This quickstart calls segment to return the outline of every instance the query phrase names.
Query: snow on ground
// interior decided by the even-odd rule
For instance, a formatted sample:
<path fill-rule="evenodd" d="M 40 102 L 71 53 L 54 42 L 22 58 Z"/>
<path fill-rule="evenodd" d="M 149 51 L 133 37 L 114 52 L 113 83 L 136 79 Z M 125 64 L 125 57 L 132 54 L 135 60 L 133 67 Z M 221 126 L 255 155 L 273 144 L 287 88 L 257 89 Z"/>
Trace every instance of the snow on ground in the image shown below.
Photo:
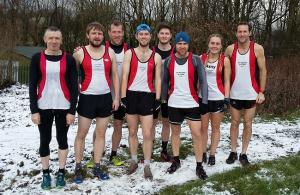
<path fill-rule="evenodd" d="M 189 156 L 182 161 L 182 166 L 178 171 L 171 175 L 165 172 L 171 163 L 152 162 L 151 167 L 154 177 L 154 181 L 146 181 L 143 177 L 143 165 L 140 163 L 137 172 L 130 176 L 125 175 L 125 168 L 116 168 L 109 165 L 108 168 L 111 179 L 107 181 L 100 181 L 96 179 L 86 179 L 83 184 L 78 185 L 69 181 L 64 189 L 53 189 L 48 192 L 42 191 L 40 187 L 41 177 L 40 169 L 41 165 L 38 154 L 39 140 L 39 135 L 37 127 L 31 122 L 30 117 L 28 90 L 26 86 L 16 85 L 10 88 L 0 91 L 0 194 L 50 194 L 94 194 L 98 193 L 109 194 L 152 194 L 169 185 L 181 184 L 188 181 L 197 179 L 195 172 L 195 160 L 194 156 Z M 258 117 L 253 126 L 253 133 L 248 152 L 248 156 L 252 164 L 264 160 L 269 160 L 295 153 L 300 150 L 300 119 L 296 123 L 292 123 L 285 121 L 279 121 L 259 122 L 261 121 Z M 229 143 L 229 123 L 223 123 L 221 127 L 221 138 L 216 157 L 216 165 L 211 167 L 203 165 L 209 176 L 216 173 L 222 173 L 241 165 L 237 162 L 232 165 L 227 165 L 225 162 L 230 150 Z M 69 173 L 73 173 L 74 159 L 74 141 L 77 127 L 76 124 L 70 127 L 69 134 L 69 146 L 70 150 L 67 162 L 67 169 Z M 50 167 L 53 171 L 52 175 L 53 186 L 55 181 L 54 174 L 57 170 L 58 165 L 57 156 L 57 144 L 55 138 L 55 131 L 53 131 L 53 138 L 51 144 L 51 157 Z M 87 138 L 85 156 L 89 156 L 92 149 L 92 134 L 94 126 L 92 126 Z M 110 153 L 112 128 L 108 127 L 107 133 L 106 152 Z M 121 144 L 128 145 L 127 138 L 128 132 L 124 125 Z M 185 124 L 183 124 L 182 133 L 182 137 L 191 138 L 189 130 Z M 159 124 L 156 129 L 156 139 L 159 140 L 161 127 Z M 201 188 L 209 192 L 210 188 L 209 183 Z M 128 155 L 123 147 L 118 150 L 123 155 Z M 103 164 L 108 164 L 107 155 L 103 160 Z M 153 152 L 159 154 L 159 149 Z M 139 131 L 139 136 L 141 139 L 141 131 Z M 241 147 L 237 149 L 240 151 Z"/>

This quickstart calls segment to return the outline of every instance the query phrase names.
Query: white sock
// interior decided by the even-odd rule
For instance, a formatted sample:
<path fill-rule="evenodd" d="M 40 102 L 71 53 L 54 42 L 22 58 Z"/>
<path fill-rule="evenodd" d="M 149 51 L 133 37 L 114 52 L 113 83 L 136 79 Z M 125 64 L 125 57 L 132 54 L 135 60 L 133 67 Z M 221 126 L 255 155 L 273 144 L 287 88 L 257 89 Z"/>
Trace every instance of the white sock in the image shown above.
<path fill-rule="evenodd" d="M 137 155 L 133 155 L 132 154 L 131 159 L 137 163 L 138 161 Z"/>

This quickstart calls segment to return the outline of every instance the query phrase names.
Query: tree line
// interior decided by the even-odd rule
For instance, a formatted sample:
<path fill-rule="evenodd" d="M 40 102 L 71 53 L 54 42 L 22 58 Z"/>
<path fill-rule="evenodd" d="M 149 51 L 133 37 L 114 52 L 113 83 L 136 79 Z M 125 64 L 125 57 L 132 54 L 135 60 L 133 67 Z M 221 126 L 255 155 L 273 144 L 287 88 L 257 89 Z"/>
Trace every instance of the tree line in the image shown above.
<path fill-rule="evenodd" d="M 0 49 L 8 50 L 16 45 L 26 45 L 39 46 L 43 45 L 43 34 L 44 30 L 47 26 L 54 25 L 58 27 L 62 30 L 64 37 L 64 46 L 67 51 L 72 51 L 75 46 L 84 44 L 86 42 L 85 35 L 85 28 L 88 23 L 94 21 L 98 21 L 106 26 L 115 18 L 125 23 L 126 28 L 125 35 L 126 41 L 133 45 L 135 44 L 134 34 L 134 30 L 137 24 L 144 22 L 149 24 L 154 29 L 159 22 L 168 22 L 176 32 L 183 30 L 188 32 L 191 36 L 192 40 L 192 50 L 198 53 L 205 51 L 207 44 L 207 37 L 212 33 L 221 33 L 224 37 L 225 45 L 232 43 L 235 39 L 235 25 L 240 21 L 249 21 L 253 27 L 253 38 L 265 47 L 265 51 L 267 55 L 277 56 L 283 54 L 291 54 L 297 52 L 300 47 L 300 0 L 220 0 L 218 1 L 212 0 L 103 0 L 0 0 L 0 23 L 1 27 L 0 34 L 1 44 Z"/>

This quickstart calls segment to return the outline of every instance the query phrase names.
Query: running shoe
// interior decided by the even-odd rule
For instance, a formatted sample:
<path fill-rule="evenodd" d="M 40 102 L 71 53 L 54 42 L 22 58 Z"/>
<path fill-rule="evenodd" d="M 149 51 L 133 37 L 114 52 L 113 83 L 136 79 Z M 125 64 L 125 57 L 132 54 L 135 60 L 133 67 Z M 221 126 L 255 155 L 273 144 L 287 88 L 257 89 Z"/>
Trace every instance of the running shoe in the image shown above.
<path fill-rule="evenodd" d="M 235 152 L 231 152 L 228 158 L 227 160 L 226 158 L 226 163 L 228 164 L 232 164 L 236 161 L 234 160 L 237 160 L 237 153 Z"/>
<path fill-rule="evenodd" d="M 208 159 L 208 163 L 206 164 L 211 165 L 215 165 L 215 155 L 210 155 Z"/>
<path fill-rule="evenodd" d="M 45 173 L 44 175 L 43 173 L 43 180 L 41 184 L 41 188 L 44 190 L 50 190 L 51 188 L 51 175 L 50 177 L 49 173 Z"/>
<path fill-rule="evenodd" d="M 56 187 L 60 189 L 61 188 L 63 188 L 66 184 L 64 174 L 59 172 L 56 179 Z"/>
<path fill-rule="evenodd" d="M 196 169 L 196 174 L 200 179 L 204 180 L 208 178 L 208 177 L 204 169 L 203 170 L 203 166 L 197 166 Z"/>
<path fill-rule="evenodd" d="M 114 166 L 120 166 L 124 165 L 124 161 L 123 163 L 117 156 L 114 156 L 110 158 L 111 164 L 112 162 Z"/>
<path fill-rule="evenodd" d="M 138 163 L 133 160 L 131 160 L 130 165 L 127 171 L 127 174 L 130 175 L 135 172 L 138 167 Z"/>
<path fill-rule="evenodd" d="M 173 160 L 171 165 L 167 170 L 168 173 L 171 174 L 175 172 L 176 170 L 177 172 L 177 168 L 178 170 L 181 166 L 180 161 L 178 162 L 174 160 Z"/>
<path fill-rule="evenodd" d="M 92 157 L 90 160 L 86 165 L 87 168 L 92 169 L 94 166 L 94 160 Z"/>
<path fill-rule="evenodd" d="M 151 180 L 152 181 L 153 180 L 153 176 L 150 168 L 150 165 L 145 165 L 144 168 L 144 178 L 147 180 Z"/>
<path fill-rule="evenodd" d="M 83 176 L 81 167 L 79 167 L 75 169 L 75 175 L 74 182 L 77 184 L 79 184 L 83 182 Z"/>
<path fill-rule="evenodd" d="M 250 165 L 250 163 L 249 162 L 246 154 L 240 154 L 239 156 L 239 160 L 243 167 L 246 166 Z"/>
<path fill-rule="evenodd" d="M 105 172 L 99 167 L 94 167 L 93 169 L 93 173 L 96 178 L 97 176 L 99 180 L 108 180 L 109 178 L 108 174 Z"/>

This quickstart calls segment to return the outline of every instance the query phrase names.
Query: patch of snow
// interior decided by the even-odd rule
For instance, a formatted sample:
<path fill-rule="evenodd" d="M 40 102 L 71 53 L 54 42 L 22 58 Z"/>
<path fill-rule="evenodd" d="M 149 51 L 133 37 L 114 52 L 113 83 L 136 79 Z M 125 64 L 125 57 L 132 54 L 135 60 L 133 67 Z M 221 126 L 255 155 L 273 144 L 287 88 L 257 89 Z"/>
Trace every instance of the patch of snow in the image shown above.
<path fill-rule="evenodd" d="M 38 129 L 31 121 L 30 117 L 28 87 L 21 85 L 15 85 L 10 88 L 0 91 L 0 173 L 3 177 L 0 183 L 0 193 L 7 194 L 49 194 L 40 188 L 42 176 L 39 172 L 41 165 L 38 152 L 39 142 L 39 134 Z M 107 195 L 112 194 L 132 195 L 137 194 L 152 194 L 157 192 L 167 186 L 181 184 L 191 180 L 197 180 L 195 172 L 196 164 L 194 156 L 189 155 L 187 158 L 182 160 L 182 166 L 178 171 L 171 175 L 165 172 L 171 163 L 155 162 L 150 163 L 154 179 L 153 181 L 146 181 L 143 177 L 143 164 L 139 164 L 137 172 L 130 176 L 125 175 L 125 168 L 116 168 L 112 166 L 108 166 L 111 180 L 106 181 L 100 181 L 96 179 L 86 179 L 80 186 L 69 181 L 64 189 L 51 189 L 50 192 L 56 194 L 90 194 L 102 193 Z M 286 155 L 294 154 L 300 150 L 300 119 L 295 123 L 277 121 L 259 122 L 256 119 L 253 125 L 253 134 L 248 151 L 248 157 L 251 163 L 255 163 L 265 160 L 272 160 Z M 227 171 L 240 166 L 238 161 L 231 165 L 226 164 L 225 161 L 230 151 L 229 123 L 222 123 L 221 128 L 221 137 L 216 156 L 216 166 L 209 166 L 204 163 L 204 168 L 209 176 Z M 69 173 L 73 173 L 74 169 L 74 141 L 77 130 L 76 123 L 70 127 L 68 135 L 69 151 L 66 168 Z M 51 143 L 50 167 L 53 171 L 52 176 L 53 182 L 55 182 L 55 178 L 54 174 L 58 168 L 56 134 L 53 129 L 53 135 Z M 89 156 L 92 149 L 92 136 L 95 125 L 93 124 L 87 136 L 86 145 L 85 156 Z M 106 137 L 106 152 L 110 154 L 111 146 L 111 136 L 114 129 L 110 126 L 107 130 Z M 182 124 L 182 132 L 181 136 L 190 139 L 191 135 L 186 123 Z M 124 125 L 122 136 L 121 145 L 128 145 L 128 131 Z M 161 123 L 156 126 L 156 139 L 160 140 Z M 209 193 L 211 189 L 210 184 L 206 183 L 201 189 Z M 128 156 L 126 149 L 120 148 L 117 152 Z M 102 160 L 103 164 L 108 164 L 108 160 L 106 156 Z M 241 143 L 239 138 L 238 147 L 238 152 L 241 152 Z M 141 129 L 138 134 L 140 142 L 142 140 Z M 154 153 L 159 153 L 161 149 L 156 149 Z M 229 192 L 224 192 L 224 194 L 229 194 Z"/>

